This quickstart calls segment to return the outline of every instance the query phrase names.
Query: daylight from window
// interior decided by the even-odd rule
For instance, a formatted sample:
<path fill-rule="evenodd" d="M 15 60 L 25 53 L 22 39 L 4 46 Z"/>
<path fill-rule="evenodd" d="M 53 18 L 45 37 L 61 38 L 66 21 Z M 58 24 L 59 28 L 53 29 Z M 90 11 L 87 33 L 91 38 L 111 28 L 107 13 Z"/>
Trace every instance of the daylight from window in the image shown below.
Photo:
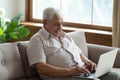
<path fill-rule="evenodd" d="M 33 18 L 36 19 L 42 19 L 42 15 L 43 9 L 45 9 L 47 7 L 54 7 L 60 9 L 61 9 L 62 13 L 63 13 L 64 21 L 67 22 L 81 23 L 86 24 L 102 25 L 107 26 L 112 26 L 112 17 L 113 13 L 112 15 L 113 9 L 113 0 L 33 0 Z"/>

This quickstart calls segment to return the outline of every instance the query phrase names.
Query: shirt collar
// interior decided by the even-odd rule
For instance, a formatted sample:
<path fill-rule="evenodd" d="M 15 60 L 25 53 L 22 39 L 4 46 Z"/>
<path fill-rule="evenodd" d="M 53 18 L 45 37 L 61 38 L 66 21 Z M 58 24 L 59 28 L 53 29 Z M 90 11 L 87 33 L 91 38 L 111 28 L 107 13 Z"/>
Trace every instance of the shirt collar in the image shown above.
<path fill-rule="evenodd" d="M 39 33 L 46 41 L 49 37 L 55 37 L 47 31 L 43 26 Z M 65 32 L 63 32 L 62 35 L 63 38 L 65 36 Z"/>
<path fill-rule="evenodd" d="M 39 32 L 39 35 L 41 35 L 41 37 L 45 39 L 45 40 L 49 38 L 49 33 L 43 26 Z"/>

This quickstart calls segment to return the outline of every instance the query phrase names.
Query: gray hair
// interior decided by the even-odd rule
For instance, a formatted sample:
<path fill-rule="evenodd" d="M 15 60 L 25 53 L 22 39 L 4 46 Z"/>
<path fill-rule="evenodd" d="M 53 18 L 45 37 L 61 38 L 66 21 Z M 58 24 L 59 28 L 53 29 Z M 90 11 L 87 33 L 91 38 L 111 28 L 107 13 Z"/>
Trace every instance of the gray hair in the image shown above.
<path fill-rule="evenodd" d="M 59 9 L 54 9 L 56 8 L 48 7 L 50 8 L 46 8 L 43 12 L 43 20 L 47 20 L 50 21 L 53 17 L 54 15 L 58 17 L 59 18 L 63 19 L 63 18 L 62 14 Z"/>

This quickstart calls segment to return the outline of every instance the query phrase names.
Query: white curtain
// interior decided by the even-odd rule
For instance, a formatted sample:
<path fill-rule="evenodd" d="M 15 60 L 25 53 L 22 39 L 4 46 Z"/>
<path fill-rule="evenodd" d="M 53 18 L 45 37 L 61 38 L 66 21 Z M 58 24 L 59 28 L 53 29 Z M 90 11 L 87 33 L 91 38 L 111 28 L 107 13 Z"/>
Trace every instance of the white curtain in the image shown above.
<path fill-rule="evenodd" d="M 113 31 L 112 40 L 112 46 L 115 47 L 119 47 L 120 49 L 120 0 L 114 0 L 113 14 L 113 26 L 112 33 Z"/>

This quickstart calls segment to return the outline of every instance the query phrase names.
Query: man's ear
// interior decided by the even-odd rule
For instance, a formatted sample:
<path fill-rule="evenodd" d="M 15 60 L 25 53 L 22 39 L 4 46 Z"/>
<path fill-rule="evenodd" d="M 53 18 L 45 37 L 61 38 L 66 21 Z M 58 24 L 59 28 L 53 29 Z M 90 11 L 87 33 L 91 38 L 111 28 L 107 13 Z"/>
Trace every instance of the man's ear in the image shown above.
<path fill-rule="evenodd" d="M 43 20 L 43 24 L 46 25 L 47 24 L 47 20 Z"/>
<path fill-rule="evenodd" d="M 47 20 L 43 20 L 43 24 L 45 29 L 47 29 L 47 23 L 48 21 Z"/>

